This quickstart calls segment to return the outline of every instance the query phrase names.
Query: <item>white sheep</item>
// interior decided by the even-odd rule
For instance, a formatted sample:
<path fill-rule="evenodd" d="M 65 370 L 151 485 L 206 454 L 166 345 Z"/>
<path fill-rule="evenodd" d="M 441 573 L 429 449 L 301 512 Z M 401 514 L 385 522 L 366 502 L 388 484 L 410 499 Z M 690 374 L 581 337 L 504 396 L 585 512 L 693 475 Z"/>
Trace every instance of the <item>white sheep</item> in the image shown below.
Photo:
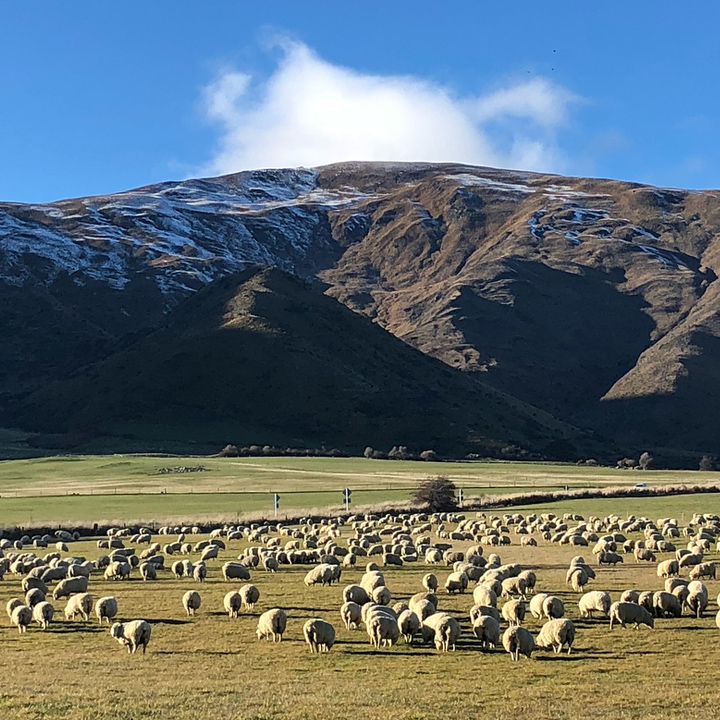
<path fill-rule="evenodd" d="M 547 593 L 538 593 L 532 597 L 529 603 L 529 608 L 531 613 L 534 618 L 541 619 L 544 615 L 543 608 L 543 604 L 546 598 L 551 596 Z"/>
<path fill-rule="evenodd" d="M 222 572 L 223 576 L 226 581 L 235 579 L 240 580 L 250 580 L 250 573 L 247 567 L 241 563 L 232 561 L 228 561 L 222 567 Z"/>
<path fill-rule="evenodd" d="M 556 654 L 560 653 L 566 644 L 568 648 L 568 654 L 570 654 L 575 637 L 575 627 L 572 621 L 566 618 L 550 620 L 543 625 L 535 640 L 537 647 L 544 648 L 552 647 Z"/>
<path fill-rule="evenodd" d="M 92 595 L 88 593 L 84 593 L 71 596 L 65 607 L 64 612 L 66 620 L 72 620 L 77 614 L 82 614 L 84 621 L 88 620 L 93 607 L 94 599 Z"/>
<path fill-rule="evenodd" d="M 43 630 L 47 629 L 54 615 L 55 610 L 53 606 L 50 602 L 44 601 L 36 605 L 33 609 L 33 619 L 41 626 Z"/>
<path fill-rule="evenodd" d="M 558 619 L 563 617 L 565 613 L 564 603 L 558 596 L 547 596 L 543 602 L 543 615 L 548 619 Z"/>
<path fill-rule="evenodd" d="M 502 607 L 502 617 L 510 625 L 521 625 L 525 616 L 526 607 L 524 602 L 520 600 L 510 600 Z"/>
<path fill-rule="evenodd" d="M 375 612 L 371 614 L 368 618 L 366 622 L 367 631 L 371 644 L 378 649 L 385 647 L 392 647 L 398 640 L 400 633 L 397 618 L 388 614 Z"/>
<path fill-rule="evenodd" d="M 68 597 L 72 594 L 79 593 L 83 593 L 87 592 L 88 584 L 88 577 L 75 577 L 63 580 L 58 583 L 53 592 L 53 599 L 57 600 L 63 597 Z"/>
<path fill-rule="evenodd" d="M 343 598 L 345 602 L 352 602 L 361 606 L 371 601 L 371 599 L 365 589 L 358 585 L 352 584 L 345 587 L 343 591 Z"/>
<path fill-rule="evenodd" d="M 157 579 L 157 575 L 156 564 L 148 562 L 142 562 L 139 567 L 139 571 L 143 581 L 151 581 Z"/>
<path fill-rule="evenodd" d="M 201 603 L 201 597 L 199 593 L 195 591 L 187 591 L 182 598 L 182 603 L 187 615 L 194 615 L 196 610 L 200 609 Z"/>
<path fill-rule="evenodd" d="M 143 620 L 136 620 L 124 623 L 115 622 L 110 629 L 110 635 L 128 648 L 128 653 L 135 653 L 138 648 L 142 646 L 143 654 L 145 654 L 148 643 L 149 644 L 151 633 L 151 628 L 150 624 Z"/>
<path fill-rule="evenodd" d="M 28 607 L 22 604 L 15 606 L 11 613 L 11 622 L 18 627 L 19 634 L 26 632 L 27 627 L 31 622 L 33 618 L 33 611 Z"/>
<path fill-rule="evenodd" d="M 412 643 L 414 635 L 420 631 L 422 624 L 420 617 L 416 613 L 409 609 L 405 609 L 400 613 L 397 620 L 399 629 L 405 640 L 408 645 Z"/>
<path fill-rule="evenodd" d="M 523 627 L 512 625 L 503 633 L 502 640 L 503 646 L 507 652 L 511 654 L 511 659 L 515 661 L 519 660 L 520 653 L 530 659 L 535 646 L 535 642 L 532 633 Z"/>
<path fill-rule="evenodd" d="M 381 586 L 374 589 L 372 593 L 372 601 L 379 605 L 389 605 L 392 598 L 390 589 L 385 586 Z"/>
<path fill-rule="evenodd" d="M 438 588 L 438 580 L 436 576 L 432 573 L 428 573 L 423 577 L 422 582 L 423 587 L 429 592 L 436 592 Z"/>
<path fill-rule="evenodd" d="M 488 615 L 478 615 L 473 622 L 473 633 L 480 642 L 482 651 L 488 651 L 500 643 L 500 627 L 497 619 Z"/>
<path fill-rule="evenodd" d="M 362 619 L 362 609 L 360 605 L 352 601 L 347 601 L 340 607 L 340 614 L 347 630 L 354 628 L 358 628 Z"/>
<path fill-rule="evenodd" d="M 251 584 L 246 584 L 240 588 L 239 593 L 240 594 L 243 606 L 247 609 L 252 610 L 259 599 L 260 595 L 258 588 Z"/>
<path fill-rule="evenodd" d="M 654 628 L 654 617 L 648 610 L 639 604 L 628 602 L 616 602 L 611 605 L 609 616 L 610 618 L 610 628 L 612 631 L 614 623 L 620 623 L 624 629 L 627 623 L 633 623 L 637 630 L 640 624 L 644 624 L 651 628 Z"/>
<path fill-rule="evenodd" d="M 335 629 L 330 623 L 318 618 L 314 618 L 308 620 L 303 627 L 303 633 L 306 642 L 309 646 L 312 653 L 329 652 L 335 641 Z"/>
<path fill-rule="evenodd" d="M 95 605 L 95 613 L 101 625 L 104 618 L 109 624 L 111 619 L 117 615 L 118 607 L 116 598 L 112 596 L 99 598 Z"/>
<path fill-rule="evenodd" d="M 652 603 L 655 616 L 661 618 L 679 618 L 682 614 L 682 602 L 675 594 L 664 591 L 658 591 L 653 594 Z"/>
<path fill-rule="evenodd" d="M 473 600 L 476 605 L 487 605 L 495 607 L 497 606 L 497 594 L 490 588 L 482 584 L 476 586 L 473 591 Z"/>
<path fill-rule="evenodd" d="M 278 642 L 282 641 L 282 636 L 285 631 L 287 623 L 287 616 L 284 610 L 278 608 L 274 608 L 267 611 L 260 616 L 256 632 L 258 639 L 272 637 L 273 642 Z"/>
<path fill-rule="evenodd" d="M 235 591 L 230 591 L 224 596 L 223 605 L 230 618 L 238 618 L 242 603 L 242 598 L 239 592 Z"/>
<path fill-rule="evenodd" d="M 456 644 L 461 632 L 460 626 L 456 619 L 446 613 L 435 613 L 424 620 L 422 625 L 423 641 L 426 642 L 433 638 L 437 650 L 444 652 L 448 652 L 451 648 L 455 650 Z"/>
<path fill-rule="evenodd" d="M 592 618 L 595 611 L 607 617 L 612 603 L 611 597 L 608 592 L 598 591 L 591 591 L 583 595 L 578 602 L 579 611 L 582 618 Z"/>

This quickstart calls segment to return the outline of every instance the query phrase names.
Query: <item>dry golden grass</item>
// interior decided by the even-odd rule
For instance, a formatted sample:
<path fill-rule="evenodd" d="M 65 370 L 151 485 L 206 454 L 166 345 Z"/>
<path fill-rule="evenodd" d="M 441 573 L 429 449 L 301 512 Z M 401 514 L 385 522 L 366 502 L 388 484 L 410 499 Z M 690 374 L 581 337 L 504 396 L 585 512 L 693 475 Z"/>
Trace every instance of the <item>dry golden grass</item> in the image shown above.
<path fill-rule="evenodd" d="M 147 655 L 130 655 L 96 623 L 66 622 L 62 615 L 63 601 L 56 602 L 56 619 L 45 633 L 34 625 L 21 637 L 5 617 L 0 624 L 1 668 L 0 717 L 4 719 L 141 720 L 148 718 L 191 720 L 248 718 L 408 720 L 444 717 L 543 718 L 589 718 L 668 719 L 712 716 L 715 706 L 719 631 L 714 620 L 719 582 L 710 581 L 711 608 L 703 619 L 657 620 L 655 630 L 609 630 L 607 620 L 578 620 L 577 597 L 565 583 L 565 571 L 571 556 L 582 554 L 595 565 L 589 549 L 545 545 L 535 548 L 514 545 L 497 549 L 504 562 L 518 562 L 538 574 L 538 590 L 560 594 L 578 630 L 573 654 L 557 656 L 543 650 L 514 664 L 503 650 L 482 654 L 469 630 L 468 612 L 473 603 L 471 592 L 456 596 L 440 595 L 441 607 L 460 618 L 463 632 L 457 651 L 442 655 L 431 647 L 399 645 L 382 651 L 372 650 L 364 630 L 345 631 L 338 613 L 344 585 L 360 580 L 362 569 L 345 570 L 339 586 L 306 588 L 302 581 L 308 567 L 282 566 L 277 575 L 254 570 L 251 580 L 262 592 L 258 606 L 233 621 L 222 612 L 223 594 L 243 583 L 224 583 L 219 569 L 225 560 L 236 557 L 247 543 L 234 540 L 218 560 L 209 562 L 209 578 L 204 584 L 175 580 L 167 569 L 157 582 L 143 583 L 134 571 L 130 581 L 110 582 L 93 576 L 90 589 L 96 597 L 112 593 L 119 599 L 121 619 L 146 618 L 154 628 Z M 616 599 L 624 588 L 661 589 L 653 564 L 636 564 L 630 555 L 621 566 L 600 569 L 588 589 L 605 589 Z M 442 583 L 450 570 L 421 562 L 384 570 L 395 603 L 421 590 L 421 577 L 434 571 Z M 302 623 L 314 615 L 331 621 L 337 630 L 337 644 L 328 655 L 311 656 L 302 638 Z M 258 615 L 275 606 L 285 608 L 290 619 L 282 644 L 256 640 L 255 631 Z M 190 587 L 199 591 L 204 601 L 196 617 L 186 618 L 180 599 Z M 20 594 L 18 578 L 8 575 L 0 584 L 1 603 Z M 101 553 L 92 541 L 73 544 L 70 551 L 93 558 Z M 525 625 L 535 633 L 541 624 L 528 615 Z"/>

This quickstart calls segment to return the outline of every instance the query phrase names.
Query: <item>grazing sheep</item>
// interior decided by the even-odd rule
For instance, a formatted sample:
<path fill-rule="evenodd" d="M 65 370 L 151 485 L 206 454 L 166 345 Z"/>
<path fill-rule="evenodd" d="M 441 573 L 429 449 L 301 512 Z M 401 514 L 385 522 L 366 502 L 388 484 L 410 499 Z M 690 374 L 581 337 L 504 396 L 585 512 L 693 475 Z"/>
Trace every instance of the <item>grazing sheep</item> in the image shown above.
<path fill-rule="evenodd" d="M 476 605 L 489 605 L 495 607 L 497 606 L 497 594 L 490 588 L 483 585 L 477 585 L 473 591 L 473 600 Z"/>
<path fill-rule="evenodd" d="M 546 598 L 551 596 L 547 593 L 538 593 L 532 597 L 529 604 L 529 608 L 531 613 L 535 618 L 539 619 L 543 617 L 543 604 Z"/>
<path fill-rule="evenodd" d="M 658 563 L 657 568 L 657 576 L 661 578 L 667 578 L 679 575 L 679 563 L 675 558 Z"/>
<path fill-rule="evenodd" d="M 480 642 L 482 651 L 488 651 L 500 643 L 500 627 L 497 619 L 488 615 L 478 615 L 473 622 L 473 633 Z"/>
<path fill-rule="evenodd" d="M 650 550 L 646 548 L 636 546 L 634 550 L 634 555 L 636 562 L 646 561 L 649 562 L 655 562 L 656 558 L 655 554 Z"/>
<path fill-rule="evenodd" d="M 420 615 L 414 606 L 423 601 L 427 601 L 432 604 L 435 611 L 437 610 L 439 602 L 437 595 L 433 593 L 417 593 L 411 597 L 408 603 L 410 609 Z"/>
<path fill-rule="evenodd" d="M 653 594 L 652 603 L 655 616 L 659 618 L 677 618 L 681 617 L 682 611 L 682 604 L 676 595 L 665 591 L 658 591 Z"/>
<path fill-rule="evenodd" d="M 715 619 L 717 627 L 720 628 L 720 609 L 717 614 Z"/>
<path fill-rule="evenodd" d="M 582 618 L 592 618 L 594 612 L 598 612 L 607 617 L 612 603 L 609 593 L 601 591 L 591 591 L 583 595 L 578 602 L 579 611 Z"/>
<path fill-rule="evenodd" d="M 582 568 L 576 568 L 571 574 L 570 579 L 573 590 L 578 593 L 582 593 L 588 581 L 588 576 Z"/>
<path fill-rule="evenodd" d="M 563 600 L 556 596 L 547 596 L 543 602 L 543 614 L 548 620 L 564 618 L 565 610 Z"/>
<path fill-rule="evenodd" d="M 517 576 L 525 581 L 526 588 L 526 592 L 534 592 L 537 580 L 536 573 L 530 570 L 524 570 Z"/>
<path fill-rule="evenodd" d="M 72 594 L 79 593 L 83 593 L 87 592 L 88 582 L 88 578 L 82 576 L 67 579 L 60 581 L 53 592 L 53 599 L 57 600 L 64 597 L 68 597 Z"/>
<path fill-rule="evenodd" d="M 94 599 L 92 595 L 88 593 L 82 593 L 70 597 L 65 607 L 64 612 L 66 620 L 72 620 L 76 615 L 81 614 L 84 620 L 88 620 L 93 607 Z"/>
<path fill-rule="evenodd" d="M 207 576 L 207 567 L 202 560 L 194 565 L 192 575 L 193 579 L 197 582 L 204 582 Z"/>
<path fill-rule="evenodd" d="M 335 629 L 330 623 L 318 618 L 314 618 L 307 621 L 303 627 L 303 633 L 306 642 L 310 647 L 311 653 L 329 652 L 335 641 Z"/>
<path fill-rule="evenodd" d="M 502 597 L 508 597 L 519 596 L 521 599 L 526 600 L 527 584 L 525 578 L 519 577 L 510 577 L 503 580 L 501 584 L 502 586 Z"/>
<path fill-rule="evenodd" d="M 510 625 L 521 625 L 525 617 L 526 607 L 524 602 L 520 600 L 510 600 L 502 607 L 502 615 L 504 620 Z"/>
<path fill-rule="evenodd" d="M 503 633 L 502 640 L 503 646 L 507 652 L 511 654 L 511 659 L 515 661 L 519 660 L 520 653 L 530 659 L 532 653 L 535 648 L 535 641 L 529 630 L 519 626 L 511 626 Z"/>
<path fill-rule="evenodd" d="M 639 595 L 640 595 L 637 591 L 633 590 L 626 590 L 621 594 L 620 601 L 623 602 L 629 602 L 639 604 Z"/>
<path fill-rule="evenodd" d="M 25 594 L 25 605 L 32 609 L 38 604 L 45 601 L 46 597 L 39 588 L 32 588 Z"/>
<path fill-rule="evenodd" d="M 436 576 L 432 573 L 428 573 L 423 577 L 422 582 L 423 587 L 429 592 L 436 592 L 438 588 L 438 580 Z"/>
<path fill-rule="evenodd" d="M 304 583 L 307 587 L 318 584 L 327 585 L 331 585 L 333 578 L 333 567 L 329 564 L 323 563 L 310 570 L 306 575 L 304 579 Z"/>
<path fill-rule="evenodd" d="M 250 581 L 250 573 L 247 567 L 241 563 L 231 561 L 225 563 L 222 567 L 222 573 L 225 581 L 234 580 L 243 580 Z"/>
<path fill-rule="evenodd" d="M 597 554 L 598 564 L 610 564 L 615 565 L 618 563 L 624 563 L 623 557 L 619 554 L 615 552 L 607 551 L 603 551 Z"/>
<path fill-rule="evenodd" d="M 692 581 L 704 577 L 716 579 L 716 566 L 714 562 L 704 562 L 698 564 L 690 570 L 689 577 Z"/>
<path fill-rule="evenodd" d="M 12 624 L 16 625 L 20 634 L 26 632 L 27 627 L 31 622 L 33 618 L 33 611 L 28 607 L 22 604 L 15 607 L 12 611 L 10 616 Z"/>
<path fill-rule="evenodd" d="M 139 567 L 139 571 L 143 581 L 151 581 L 157 579 L 157 574 L 156 565 L 152 563 L 148 562 L 142 562 Z"/>
<path fill-rule="evenodd" d="M 128 648 L 128 653 L 135 653 L 138 648 L 142 646 L 143 654 L 145 654 L 148 643 L 149 644 L 151 633 L 151 626 L 145 620 L 137 620 L 124 623 L 115 622 L 110 629 L 110 635 Z"/>
<path fill-rule="evenodd" d="M 6 611 L 8 616 L 12 621 L 12 616 L 13 610 L 17 607 L 23 606 L 24 605 L 23 601 L 17 598 L 12 598 L 14 599 L 9 600 L 6 606 Z"/>
<path fill-rule="evenodd" d="M 361 606 L 371 601 L 371 599 L 365 589 L 358 585 L 347 585 L 343 591 L 343 598 L 345 602 L 352 602 Z"/>
<path fill-rule="evenodd" d="M 653 591 L 644 591 L 639 594 L 638 599 L 638 604 L 643 607 L 652 614 L 654 613 L 653 602 Z"/>
<path fill-rule="evenodd" d="M 544 624 L 536 638 L 536 646 L 542 648 L 551 648 L 558 655 L 566 644 L 568 648 L 568 654 L 570 654 L 575 637 L 575 627 L 572 621 L 566 618 L 550 620 Z"/>
<path fill-rule="evenodd" d="M 201 604 L 201 597 L 197 591 L 187 591 L 182 598 L 182 603 L 187 615 L 194 615 L 196 610 L 200 608 Z"/>
<path fill-rule="evenodd" d="M 447 593 L 449 594 L 459 592 L 463 594 L 469 583 L 469 579 L 466 573 L 462 572 L 453 572 L 448 577 L 444 586 Z"/>
<path fill-rule="evenodd" d="M 120 561 L 113 561 L 105 568 L 104 577 L 107 580 L 111 579 L 114 580 L 121 580 L 129 578 L 131 570 L 131 566 L 128 562 Z"/>
<path fill-rule="evenodd" d="M 420 631 L 422 624 L 421 620 L 417 614 L 408 609 L 400 613 L 397 621 L 400 632 L 403 636 L 407 644 L 411 644 L 413 639 L 414 635 Z"/>
<path fill-rule="evenodd" d="M 372 593 L 372 599 L 376 604 L 388 606 L 392 598 L 390 589 L 385 586 L 381 586 L 374 589 Z"/>
<path fill-rule="evenodd" d="M 486 615 L 492 617 L 500 623 L 500 614 L 496 607 L 481 605 L 474 605 L 470 611 L 470 620 L 473 624 L 477 618 L 482 615 Z"/>
<path fill-rule="evenodd" d="M 461 631 L 460 626 L 456 619 L 446 613 L 435 613 L 424 620 L 422 624 L 423 642 L 427 642 L 433 638 L 437 650 L 443 652 L 448 652 L 451 648 L 454 650 Z"/>
<path fill-rule="evenodd" d="M 692 567 L 701 564 L 703 561 L 703 555 L 700 553 L 689 553 L 682 556 L 679 560 L 678 564 L 679 568 Z"/>
<path fill-rule="evenodd" d="M 340 607 L 340 614 L 347 630 L 354 628 L 357 629 L 361 623 L 362 617 L 362 609 L 360 605 L 352 601 L 347 601 Z"/>
<path fill-rule="evenodd" d="M 112 596 L 108 596 L 99 599 L 95 605 L 95 613 L 101 625 L 104 618 L 106 619 L 109 625 L 110 620 L 117 615 L 118 607 L 116 598 Z"/>
<path fill-rule="evenodd" d="M 397 602 L 391 607 L 396 616 L 399 617 L 401 613 L 405 611 L 405 610 L 409 610 L 409 604 L 402 602 Z"/>
<path fill-rule="evenodd" d="M 240 594 L 243 606 L 247 609 L 252 610 L 259 599 L 260 595 L 258 588 L 251 584 L 246 584 L 240 588 L 239 592 Z"/>
<path fill-rule="evenodd" d="M 260 616 L 256 632 L 258 639 L 267 638 L 272 637 L 272 642 L 282 642 L 282 636 L 285 631 L 287 623 L 287 616 L 284 610 L 278 608 L 274 608 L 267 611 Z"/>
<path fill-rule="evenodd" d="M 44 631 L 48 627 L 54 615 L 55 610 L 52 604 L 46 601 L 42 601 L 34 607 L 32 612 L 33 618 L 42 628 Z"/>
<path fill-rule="evenodd" d="M 367 631 L 371 644 L 378 649 L 388 646 L 392 647 L 398 640 L 400 633 L 397 618 L 393 615 L 382 613 L 373 613 L 368 618 L 366 622 Z"/>
<path fill-rule="evenodd" d="M 704 591 L 695 589 L 690 591 L 685 602 L 688 607 L 695 615 L 698 619 L 701 618 L 709 603 L 708 598 L 707 591 Z"/>
<path fill-rule="evenodd" d="M 242 603 L 242 599 L 240 593 L 236 591 L 230 591 L 224 596 L 223 605 L 230 618 L 238 618 Z"/>
<path fill-rule="evenodd" d="M 633 623 L 636 630 L 642 623 L 654 629 L 654 617 L 647 609 L 638 604 L 630 602 L 616 602 L 611 605 L 609 616 L 610 618 L 610 629 L 612 630 L 615 623 L 620 623 L 624 629 L 627 623 Z"/>

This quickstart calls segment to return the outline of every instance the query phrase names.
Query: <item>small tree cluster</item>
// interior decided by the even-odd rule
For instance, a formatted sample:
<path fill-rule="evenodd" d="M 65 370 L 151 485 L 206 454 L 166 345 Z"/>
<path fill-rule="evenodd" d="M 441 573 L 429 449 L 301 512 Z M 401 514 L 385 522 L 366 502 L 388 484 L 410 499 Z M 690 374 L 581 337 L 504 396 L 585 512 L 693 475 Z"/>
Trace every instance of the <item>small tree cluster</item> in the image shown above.
<path fill-rule="evenodd" d="M 365 458 L 372 459 L 409 460 L 438 461 L 439 457 L 433 449 L 423 451 L 419 454 L 409 451 L 407 446 L 393 446 L 390 451 L 386 453 L 375 449 L 370 446 L 366 446 L 363 454 Z"/>
<path fill-rule="evenodd" d="M 431 512 L 444 512 L 453 510 L 457 508 L 456 493 L 456 486 L 448 477 L 439 476 L 434 478 L 430 478 L 421 483 L 414 494 L 414 499 L 418 502 L 426 504 Z"/>
<path fill-rule="evenodd" d="M 704 471 L 718 471 L 718 458 L 713 455 L 704 455 L 701 459 L 699 465 L 699 470 Z"/>

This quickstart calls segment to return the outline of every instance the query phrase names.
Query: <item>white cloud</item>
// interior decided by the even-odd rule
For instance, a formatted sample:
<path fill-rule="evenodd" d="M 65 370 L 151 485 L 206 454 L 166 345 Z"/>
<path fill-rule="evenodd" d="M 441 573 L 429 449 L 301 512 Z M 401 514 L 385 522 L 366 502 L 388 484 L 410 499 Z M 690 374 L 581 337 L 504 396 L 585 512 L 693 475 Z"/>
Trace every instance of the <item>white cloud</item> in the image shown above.
<path fill-rule="evenodd" d="M 258 84 L 247 74 L 228 70 L 204 90 L 206 115 L 222 129 L 216 154 L 203 170 L 210 174 L 232 173 L 240 170 L 273 167 L 313 166 L 351 160 L 456 162 L 543 171 L 561 171 L 565 165 L 557 140 L 558 130 L 567 122 L 569 107 L 579 99 L 566 89 L 543 78 L 518 83 L 479 97 L 458 97 L 439 85 L 415 77 L 369 75 L 325 62 L 304 44 L 284 43 L 285 56 L 268 80 Z"/>

